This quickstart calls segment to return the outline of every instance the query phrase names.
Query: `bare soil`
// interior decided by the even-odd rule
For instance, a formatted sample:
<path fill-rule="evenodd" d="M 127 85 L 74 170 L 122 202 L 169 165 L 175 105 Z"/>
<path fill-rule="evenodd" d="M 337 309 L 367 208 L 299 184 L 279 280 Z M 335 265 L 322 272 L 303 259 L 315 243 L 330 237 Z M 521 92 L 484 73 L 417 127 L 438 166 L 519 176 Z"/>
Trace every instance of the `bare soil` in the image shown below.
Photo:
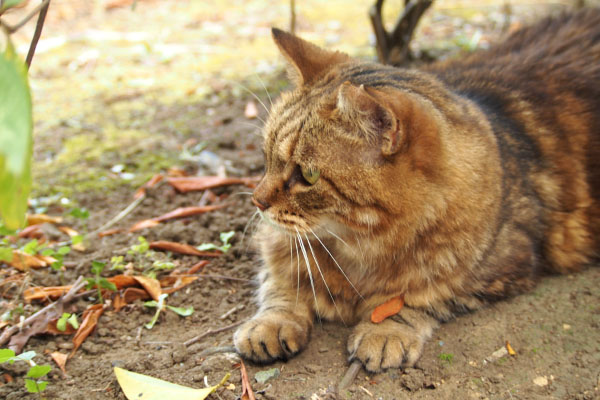
<path fill-rule="evenodd" d="M 338 392 L 336 387 L 348 367 L 345 343 L 351 327 L 327 322 L 316 324 L 309 347 L 292 360 L 267 366 L 245 362 L 257 399 L 600 399 L 600 268 L 593 266 L 575 275 L 543 277 L 533 291 L 463 316 L 441 326 L 428 343 L 416 368 L 388 371 L 373 376 L 362 371 L 348 388 Z M 207 242 L 218 243 L 220 232 L 234 230 L 233 247 L 220 257 L 211 259 L 194 283 L 169 297 L 169 305 L 195 308 L 195 313 L 185 318 L 166 311 L 152 331 L 143 327 L 151 318 L 154 311 L 143 306 L 141 300 L 117 312 L 108 310 L 101 317 L 97 328 L 67 364 L 67 377 L 55 367 L 49 377 L 50 383 L 43 396 L 50 399 L 125 399 L 112 372 L 115 366 L 192 387 L 217 384 L 228 371 L 234 386 L 220 388 L 210 399 L 237 399 L 241 394 L 241 378 L 236 354 L 224 352 L 202 357 L 202 350 L 232 345 L 233 329 L 209 335 L 187 348 L 183 343 L 200 334 L 250 318 L 256 310 L 254 277 L 261 264 L 250 239 L 257 222 L 249 222 L 255 210 L 243 185 L 212 189 L 229 206 L 217 211 L 172 221 L 132 234 L 125 233 L 88 240 L 86 251 L 69 253 L 63 280 L 68 284 L 80 276 L 90 276 L 91 260 L 109 261 L 112 256 L 121 255 L 142 235 L 149 240 L 167 240 L 195 245 Z M 193 160 L 180 163 L 189 173 L 211 175 L 224 170 L 231 176 L 256 176 L 262 173 L 261 139 L 244 114 L 244 108 L 251 96 L 222 96 L 213 87 L 214 95 L 208 99 L 165 104 L 145 98 L 145 125 L 160 141 L 150 140 L 152 152 L 180 153 L 183 142 L 192 138 L 206 143 L 213 161 Z M 90 210 L 89 222 L 72 221 L 74 228 L 91 232 L 123 209 L 133 200 L 133 187 L 123 184 L 105 190 L 73 191 L 72 203 Z M 178 207 L 196 205 L 202 200 L 203 192 L 182 194 L 164 184 L 149 191 L 143 202 L 115 227 L 126 230 L 137 221 L 164 214 Z M 47 336 L 32 338 L 25 349 L 37 351 L 36 363 L 51 363 L 48 353 L 57 350 L 68 351 L 72 345 L 70 336 Z M 9 400 L 37 398 L 25 391 L 23 383 L 24 367 L 0 365 L 0 373 L 8 372 L 15 380 L 0 385 L 0 397 Z M 48 156 L 44 151 L 74 133 L 60 124 L 52 127 L 55 136 L 41 134 L 36 145 L 36 159 L 39 164 Z M 30 271 L 30 285 L 49 286 L 62 284 L 59 275 L 48 268 Z M 253 380 L 256 373 L 273 367 L 281 370 L 278 377 L 261 384 Z M 202 259 L 197 257 L 172 255 L 170 259 L 180 268 L 188 267 Z M 190 132 L 183 136 L 168 121 L 186 120 Z M 56 202 L 50 205 L 47 214 L 56 215 L 69 210 Z M 505 348 L 507 341 L 517 354 L 497 357 L 493 353 Z M 79 312 L 92 302 L 84 297 L 72 306 Z M 104 160 L 107 170 L 116 160 Z M 187 118 L 191 109 L 198 118 Z"/>

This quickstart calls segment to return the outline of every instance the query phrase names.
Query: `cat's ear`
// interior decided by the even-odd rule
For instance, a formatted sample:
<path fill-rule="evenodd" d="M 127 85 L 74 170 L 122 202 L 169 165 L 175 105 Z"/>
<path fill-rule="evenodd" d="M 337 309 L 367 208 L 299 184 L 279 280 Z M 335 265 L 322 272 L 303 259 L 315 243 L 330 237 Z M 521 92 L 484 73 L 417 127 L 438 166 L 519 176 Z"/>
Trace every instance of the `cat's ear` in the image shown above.
<path fill-rule="evenodd" d="M 325 50 L 311 43 L 276 28 L 272 28 L 272 33 L 273 39 L 281 52 L 292 66 L 292 80 L 299 86 L 304 85 L 308 85 L 336 64 L 350 60 L 350 57 L 344 53 Z"/>
<path fill-rule="evenodd" d="M 384 156 L 388 156 L 392 155 L 398 151 L 400 147 L 402 137 L 401 126 L 394 114 L 378 97 L 374 91 L 366 88 L 362 85 L 356 86 L 347 81 L 341 85 L 338 93 L 336 106 L 340 116 L 353 126 L 357 126 L 366 137 L 370 140 L 377 140 L 379 137 L 381 141 L 381 150 Z"/>

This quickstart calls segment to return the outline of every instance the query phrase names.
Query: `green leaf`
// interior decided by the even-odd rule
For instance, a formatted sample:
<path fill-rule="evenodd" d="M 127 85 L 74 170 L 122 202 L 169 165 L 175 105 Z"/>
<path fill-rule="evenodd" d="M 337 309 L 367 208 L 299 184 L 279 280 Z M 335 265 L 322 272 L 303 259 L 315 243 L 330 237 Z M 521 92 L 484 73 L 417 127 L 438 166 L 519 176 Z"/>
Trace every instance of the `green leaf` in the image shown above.
<path fill-rule="evenodd" d="M 67 321 L 74 329 L 78 329 L 79 328 L 79 324 L 77 318 L 77 316 L 74 312 L 67 320 Z"/>
<path fill-rule="evenodd" d="M 234 236 L 235 232 L 236 231 L 231 231 L 227 232 L 224 232 L 220 233 L 220 239 L 225 245 L 228 244 L 230 239 Z"/>
<path fill-rule="evenodd" d="M 92 263 L 91 272 L 95 274 L 96 275 L 101 275 L 99 274 L 103 271 L 106 264 L 105 262 L 97 261 L 98 260 L 93 260 Z"/>
<path fill-rule="evenodd" d="M 32 378 L 37 379 L 42 377 L 48 374 L 51 370 L 52 369 L 50 365 L 35 365 L 29 369 L 26 376 Z"/>
<path fill-rule="evenodd" d="M 39 393 L 45 390 L 49 382 L 45 381 L 37 381 L 30 379 L 25 379 L 25 386 L 29 393 Z"/>
<path fill-rule="evenodd" d="M 156 301 L 152 300 L 150 301 L 144 302 L 143 305 L 147 307 L 157 307 L 158 305 L 158 303 Z"/>
<path fill-rule="evenodd" d="M 11 43 L 7 43 L 6 52 L 0 53 L 0 108 L 0 214 L 7 228 L 16 229 L 24 226 L 27 207 L 27 200 L 31 187 L 32 129 L 33 125 L 32 114 L 32 104 L 27 74 L 27 68 L 23 61 L 17 56 Z M 2 9 L 6 8 L 8 3 L 4 2 Z"/>
<path fill-rule="evenodd" d="M 16 234 L 16 230 L 14 229 L 10 229 L 5 226 L 1 220 L 0 221 L 0 236 L 5 236 L 14 235 Z"/>
<path fill-rule="evenodd" d="M 83 242 L 83 235 L 76 235 L 71 238 L 71 241 L 73 245 L 76 245 Z"/>
<path fill-rule="evenodd" d="M 3 363 L 8 361 L 14 357 L 15 356 L 15 352 L 13 350 L 9 349 L 0 349 L 0 363 Z"/>
<path fill-rule="evenodd" d="M 112 291 L 116 291 L 117 289 L 116 285 L 113 283 L 104 278 L 101 278 L 98 282 L 99 286 L 102 288 L 107 289 Z"/>
<path fill-rule="evenodd" d="M 186 308 L 180 307 L 176 307 L 167 305 L 166 307 L 181 316 L 186 317 L 190 315 L 194 312 L 194 310 L 193 306 L 191 307 Z"/>
<path fill-rule="evenodd" d="M 67 246 L 61 246 L 57 251 L 57 253 L 61 255 L 65 255 L 69 253 L 71 249 Z"/>
<path fill-rule="evenodd" d="M 94 278 L 85 278 L 85 279 L 88 283 L 87 282 L 86 289 L 88 290 L 95 286 L 96 284 L 96 279 Z"/>
<path fill-rule="evenodd" d="M 1 9 L 0 7 L 0 12 L 3 12 L 8 9 L 16 6 L 25 1 L 26 0 L 5 0 L 1 2 L 2 4 Z"/>
<path fill-rule="evenodd" d="M 50 248 L 45 248 L 41 253 L 41 255 L 46 256 L 52 256 L 56 253 L 55 252 L 54 250 Z"/>
<path fill-rule="evenodd" d="M 0 261 L 4 261 L 7 262 L 11 261 L 13 256 L 13 252 L 11 248 L 10 248 L 2 247 L 4 248 L 0 248 Z"/>
<path fill-rule="evenodd" d="M 197 245 L 197 249 L 201 251 L 208 251 L 217 249 L 219 248 L 215 245 L 211 243 L 204 243 L 198 246 Z"/>
<path fill-rule="evenodd" d="M 38 241 L 35 239 L 32 240 L 24 245 L 22 249 L 25 253 L 32 255 L 34 255 L 37 253 L 38 247 Z"/>
<path fill-rule="evenodd" d="M 61 317 L 58 320 L 56 324 L 56 328 L 60 331 L 62 332 L 66 331 L 66 327 L 67 321 L 71 314 L 69 313 L 63 313 Z"/>
<path fill-rule="evenodd" d="M 90 214 L 88 210 L 84 208 L 73 208 L 68 214 L 76 218 L 85 220 L 85 219 L 89 218 Z"/>

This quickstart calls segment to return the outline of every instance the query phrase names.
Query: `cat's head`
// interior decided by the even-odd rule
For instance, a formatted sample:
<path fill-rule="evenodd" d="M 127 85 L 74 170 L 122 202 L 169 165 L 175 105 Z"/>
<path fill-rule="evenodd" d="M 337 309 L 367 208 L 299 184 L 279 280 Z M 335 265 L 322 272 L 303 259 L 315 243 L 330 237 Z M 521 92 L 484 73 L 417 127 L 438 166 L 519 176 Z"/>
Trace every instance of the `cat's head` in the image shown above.
<path fill-rule="evenodd" d="M 272 109 L 264 131 L 266 173 L 254 193 L 253 201 L 265 216 L 290 233 L 333 232 L 340 234 L 345 230 L 363 233 L 385 228 L 393 218 L 413 219 L 427 202 L 432 181 L 439 178 L 439 164 L 443 156 L 439 136 L 436 110 L 417 91 L 400 89 L 396 83 L 406 84 L 410 80 L 419 83 L 420 75 L 407 71 L 402 72 L 404 80 L 397 81 L 390 75 L 402 70 L 356 60 L 343 53 L 328 51 L 280 30 L 273 29 L 273 37 L 282 54 L 288 60 L 295 89 L 282 94 Z"/>

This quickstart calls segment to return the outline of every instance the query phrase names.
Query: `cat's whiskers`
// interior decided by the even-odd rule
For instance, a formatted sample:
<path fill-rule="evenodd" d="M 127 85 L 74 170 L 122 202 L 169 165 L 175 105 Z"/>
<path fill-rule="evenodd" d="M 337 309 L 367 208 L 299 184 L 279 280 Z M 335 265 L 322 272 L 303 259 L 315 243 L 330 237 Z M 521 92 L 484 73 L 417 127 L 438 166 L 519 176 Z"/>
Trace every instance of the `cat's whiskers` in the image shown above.
<path fill-rule="evenodd" d="M 254 131 L 254 130 L 250 132 L 254 135 L 262 138 L 263 137 L 262 130 L 263 128 L 260 126 L 256 124 L 245 121 L 236 121 L 236 123 L 244 125 L 252 126 L 254 128 L 258 129 L 258 132 Z M 263 121 L 263 125 L 265 123 L 262 119 L 258 118 L 262 121 Z"/>
<path fill-rule="evenodd" d="M 305 247 L 299 232 L 297 228 L 296 229 L 297 235 L 306 265 L 313 294 L 315 302 L 315 308 L 319 322 L 321 323 L 321 319 L 319 310 L 318 306 L 318 302 L 311 269 L 310 264 Z"/>
<path fill-rule="evenodd" d="M 332 254 L 322 241 L 311 228 L 309 228 L 314 237 L 316 238 L 321 245 L 329 255 L 336 265 L 345 278 L 349 283 L 361 299 L 364 301 L 363 297 L 355 286 L 351 281 L 345 272 Z"/>
<path fill-rule="evenodd" d="M 269 109 L 268 109 L 264 103 L 254 92 L 244 85 L 238 82 L 232 80 L 226 79 L 225 79 L 227 82 L 232 83 L 239 86 L 241 88 L 253 96 L 262 106 L 265 110 L 268 116 L 270 113 Z"/>
<path fill-rule="evenodd" d="M 255 71 L 255 75 L 258 79 L 266 93 L 269 100 L 269 102 L 272 109 L 273 105 L 272 99 L 263 81 L 257 73 Z"/>
<path fill-rule="evenodd" d="M 351 248 L 351 246 L 339 236 L 333 232 L 325 228 L 326 231 L 331 235 L 340 241 L 345 245 L 350 248 Z"/>
<path fill-rule="evenodd" d="M 260 219 L 260 211 L 257 209 L 250 218 L 248 222 L 246 224 L 243 231 L 242 236 L 241 243 L 242 245 L 245 239 L 247 230 L 251 225 L 255 219 L 255 218 L 259 217 Z M 248 249 L 249 248 L 246 248 L 246 252 Z M 259 221 L 258 221 L 259 223 L 261 222 Z M 258 223 L 257 226 L 258 228 Z"/>
<path fill-rule="evenodd" d="M 328 292 L 331 299 L 338 314 L 344 325 L 346 325 L 346 324 L 340 311 L 330 290 L 320 267 L 318 261 L 311 244 L 309 239 L 306 233 L 304 235 L 305 239 L 306 238 L 308 246 L 312 255 L 313 259 L 314 260 L 318 271 L 323 281 L 327 291 Z"/>
<path fill-rule="evenodd" d="M 297 290 L 296 301 L 296 305 L 297 307 L 299 297 L 300 277 L 300 259 L 298 247 L 298 240 L 294 235 L 294 240 L 296 252 L 297 266 Z"/>

